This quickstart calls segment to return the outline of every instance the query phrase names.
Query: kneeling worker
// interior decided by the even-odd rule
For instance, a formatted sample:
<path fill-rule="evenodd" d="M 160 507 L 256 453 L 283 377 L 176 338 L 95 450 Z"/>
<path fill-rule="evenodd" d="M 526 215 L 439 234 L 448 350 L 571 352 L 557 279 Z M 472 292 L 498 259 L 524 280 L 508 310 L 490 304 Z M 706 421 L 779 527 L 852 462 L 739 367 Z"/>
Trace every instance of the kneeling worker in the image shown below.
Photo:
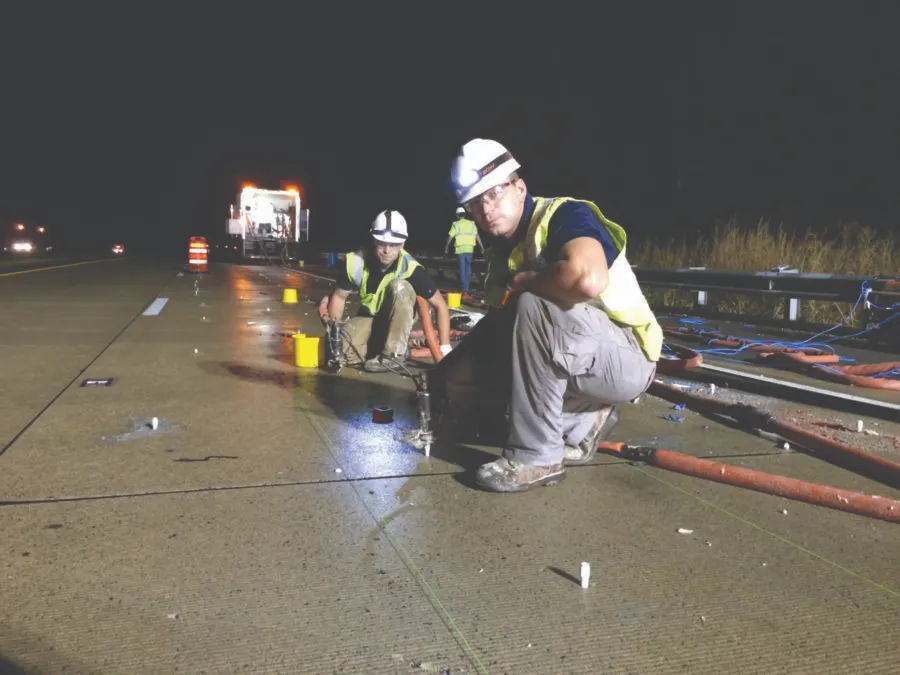
<path fill-rule="evenodd" d="M 350 364 L 356 361 L 356 352 L 366 359 L 364 367 L 367 372 L 391 372 L 391 361 L 404 362 L 408 351 L 408 341 L 414 320 L 417 296 L 424 298 L 437 310 L 438 332 L 443 355 L 449 353 L 450 320 L 448 307 L 436 284 L 421 265 L 402 248 L 408 236 L 406 219 L 398 212 L 386 210 L 378 214 L 371 227 L 372 245 L 364 250 L 346 254 L 346 273 L 341 275 L 328 300 L 326 322 L 340 320 L 343 315 L 346 299 L 352 291 L 359 291 L 361 306 L 358 315 L 349 320 L 345 330 L 355 350 L 349 345 L 344 345 L 344 355 Z"/>
<path fill-rule="evenodd" d="M 479 467 L 475 481 L 486 490 L 512 493 L 561 481 L 567 465 L 587 464 L 618 419 L 615 406 L 634 400 L 652 384 L 664 336 L 625 256 L 626 231 L 605 217 L 593 202 L 568 198 L 534 198 L 517 172 L 521 166 L 507 149 L 495 141 L 476 138 L 465 145 L 457 157 L 452 176 L 457 197 L 484 233 L 489 250 L 486 296 L 492 308 L 454 352 L 440 363 L 430 379 L 441 426 L 457 428 L 487 414 L 501 422 L 508 404 L 508 425 L 498 424 L 505 437 L 502 458 Z M 493 400 L 483 398 L 491 390 Z"/>

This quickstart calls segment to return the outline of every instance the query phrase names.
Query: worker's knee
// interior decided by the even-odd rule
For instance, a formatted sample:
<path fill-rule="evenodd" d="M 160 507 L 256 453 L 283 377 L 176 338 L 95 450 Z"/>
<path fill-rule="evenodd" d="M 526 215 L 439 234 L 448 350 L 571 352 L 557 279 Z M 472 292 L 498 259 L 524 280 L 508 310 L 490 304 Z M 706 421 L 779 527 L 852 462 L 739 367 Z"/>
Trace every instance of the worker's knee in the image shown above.
<path fill-rule="evenodd" d="M 388 286 L 387 291 L 391 296 L 394 304 L 401 303 L 413 303 L 415 299 L 416 295 L 415 291 L 410 283 L 404 279 L 393 279 Z"/>
<path fill-rule="evenodd" d="M 406 279 L 393 279 L 388 286 L 388 290 L 395 295 L 415 293 L 411 284 Z"/>

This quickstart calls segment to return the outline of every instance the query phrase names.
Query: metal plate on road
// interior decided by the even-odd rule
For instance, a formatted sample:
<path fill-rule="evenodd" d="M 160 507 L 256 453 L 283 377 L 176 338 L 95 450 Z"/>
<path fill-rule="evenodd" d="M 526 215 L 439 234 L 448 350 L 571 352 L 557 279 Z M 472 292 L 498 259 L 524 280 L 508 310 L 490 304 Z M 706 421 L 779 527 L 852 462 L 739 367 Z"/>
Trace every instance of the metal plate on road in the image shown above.
<path fill-rule="evenodd" d="M 104 379 L 86 379 L 81 383 L 80 387 L 99 386 L 111 386 L 113 383 L 115 378 L 108 378 Z"/>

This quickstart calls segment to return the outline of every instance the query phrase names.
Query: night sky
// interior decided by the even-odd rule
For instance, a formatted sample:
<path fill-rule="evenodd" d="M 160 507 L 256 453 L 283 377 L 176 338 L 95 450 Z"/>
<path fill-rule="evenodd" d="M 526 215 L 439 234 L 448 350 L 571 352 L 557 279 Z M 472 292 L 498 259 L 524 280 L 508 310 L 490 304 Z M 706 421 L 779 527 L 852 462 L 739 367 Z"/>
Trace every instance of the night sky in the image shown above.
<path fill-rule="evenodd" d="M 590 197 L 636 237 L 697 231 L 735 213 L 750 221 L 765 213 L 805 225 L 831 224 L 842 217 L 894 227 L 900 214 L 900 54 L 895 3 L 845 3 L 843 10 L 786 10 L 778 4 L 755 3 L 740 10 L 704 4 L 657 9 L 651 4 L 625 10 L 585 3 L 585 13 L 553 12 L 554 5 L 498 4 L 496 14 L 462 5 L 420 3 L 416 13 L 343 7 L 341 21 L 300 5 L 280 15 L 250 4 L 206 11 L 145 7 L 138 12 L 121 2 L 115 11 L 95 12 L 63 5 L 7 11 L 2 22 L 3 110 L 0 143 L 0 223 L 45 224 L 64 245 L 105 246 L 121 240 L 134 252 L 179 251 L 192 233 L 223 238 L 228 207 L 245 179 L 265 188 L 299 183 L 311 213 L 311 243 L 323 250 L 359 245 L 374 215 L 383 208 L 398 208 L 411 221 L 411 248 L 441 245 L 454 212 L 448 172 L 456 149 L 474 136 L 503 141 L 523 165 L 522 175 L 536 195 Z"/>

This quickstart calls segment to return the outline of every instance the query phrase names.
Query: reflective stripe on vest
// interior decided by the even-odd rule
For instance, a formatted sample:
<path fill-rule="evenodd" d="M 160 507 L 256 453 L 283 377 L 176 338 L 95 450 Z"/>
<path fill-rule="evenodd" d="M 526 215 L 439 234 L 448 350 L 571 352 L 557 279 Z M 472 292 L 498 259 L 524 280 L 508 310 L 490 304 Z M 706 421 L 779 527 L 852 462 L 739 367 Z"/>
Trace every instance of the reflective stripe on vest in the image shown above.
<path fill-rule="evenodd" d="M 359 291 L 361 305 L 367 310 L 370 316 L 375 316 L 380 309 L 383 302 L 385 293 L 391 281 L 395 279 L 408 279 L 417 267 L 422 266 L 411 255 L 401 249 L 396 266 L 396 269 L 385 274 L 374 293 L 370 292 L 367 288 L 369 276 L 369 270 L 365 263 L 365 258 L 362 252 L 347 253 L 346 258 L 346 269 L 348 278 Z"/>
<path fill-rule="evenodd" d="M 456 254 L 473 252 L 476 244 L 477 227 L 473 221 L 466 219 L 460 219 L 453 223 L 455 230 L 455 250 Z"/>
<path fill-rule="evenodd" d="M 535 198 L 535 208 L 529 223 L 525 239 L 516 246 L 507 258 L 493 253 L 489 258 L 489 270 L 486 282 L 487 301 L 494 307 L 501 305 L 508 284 L 516 272 L 523 270 L 534 270 L 542 268 L 546 263 L 541 257 L 541 253 L 546 245 L 551 218 L 560 205 L 568 201 L 580 201 L 590 207 L 595 216 L 607 229 L 619 253 L 609 270 L 609 281 L 606 290 L 595 299 L 595 303 L 616 323 L 630 327 L 648 359 L 658 361 L 661 354 L 663 339 L 662 331 L 642 292 L 626 256 L 626 234 L 623 228 L 606 218 L 593 202 L 569 198 Z"/>

